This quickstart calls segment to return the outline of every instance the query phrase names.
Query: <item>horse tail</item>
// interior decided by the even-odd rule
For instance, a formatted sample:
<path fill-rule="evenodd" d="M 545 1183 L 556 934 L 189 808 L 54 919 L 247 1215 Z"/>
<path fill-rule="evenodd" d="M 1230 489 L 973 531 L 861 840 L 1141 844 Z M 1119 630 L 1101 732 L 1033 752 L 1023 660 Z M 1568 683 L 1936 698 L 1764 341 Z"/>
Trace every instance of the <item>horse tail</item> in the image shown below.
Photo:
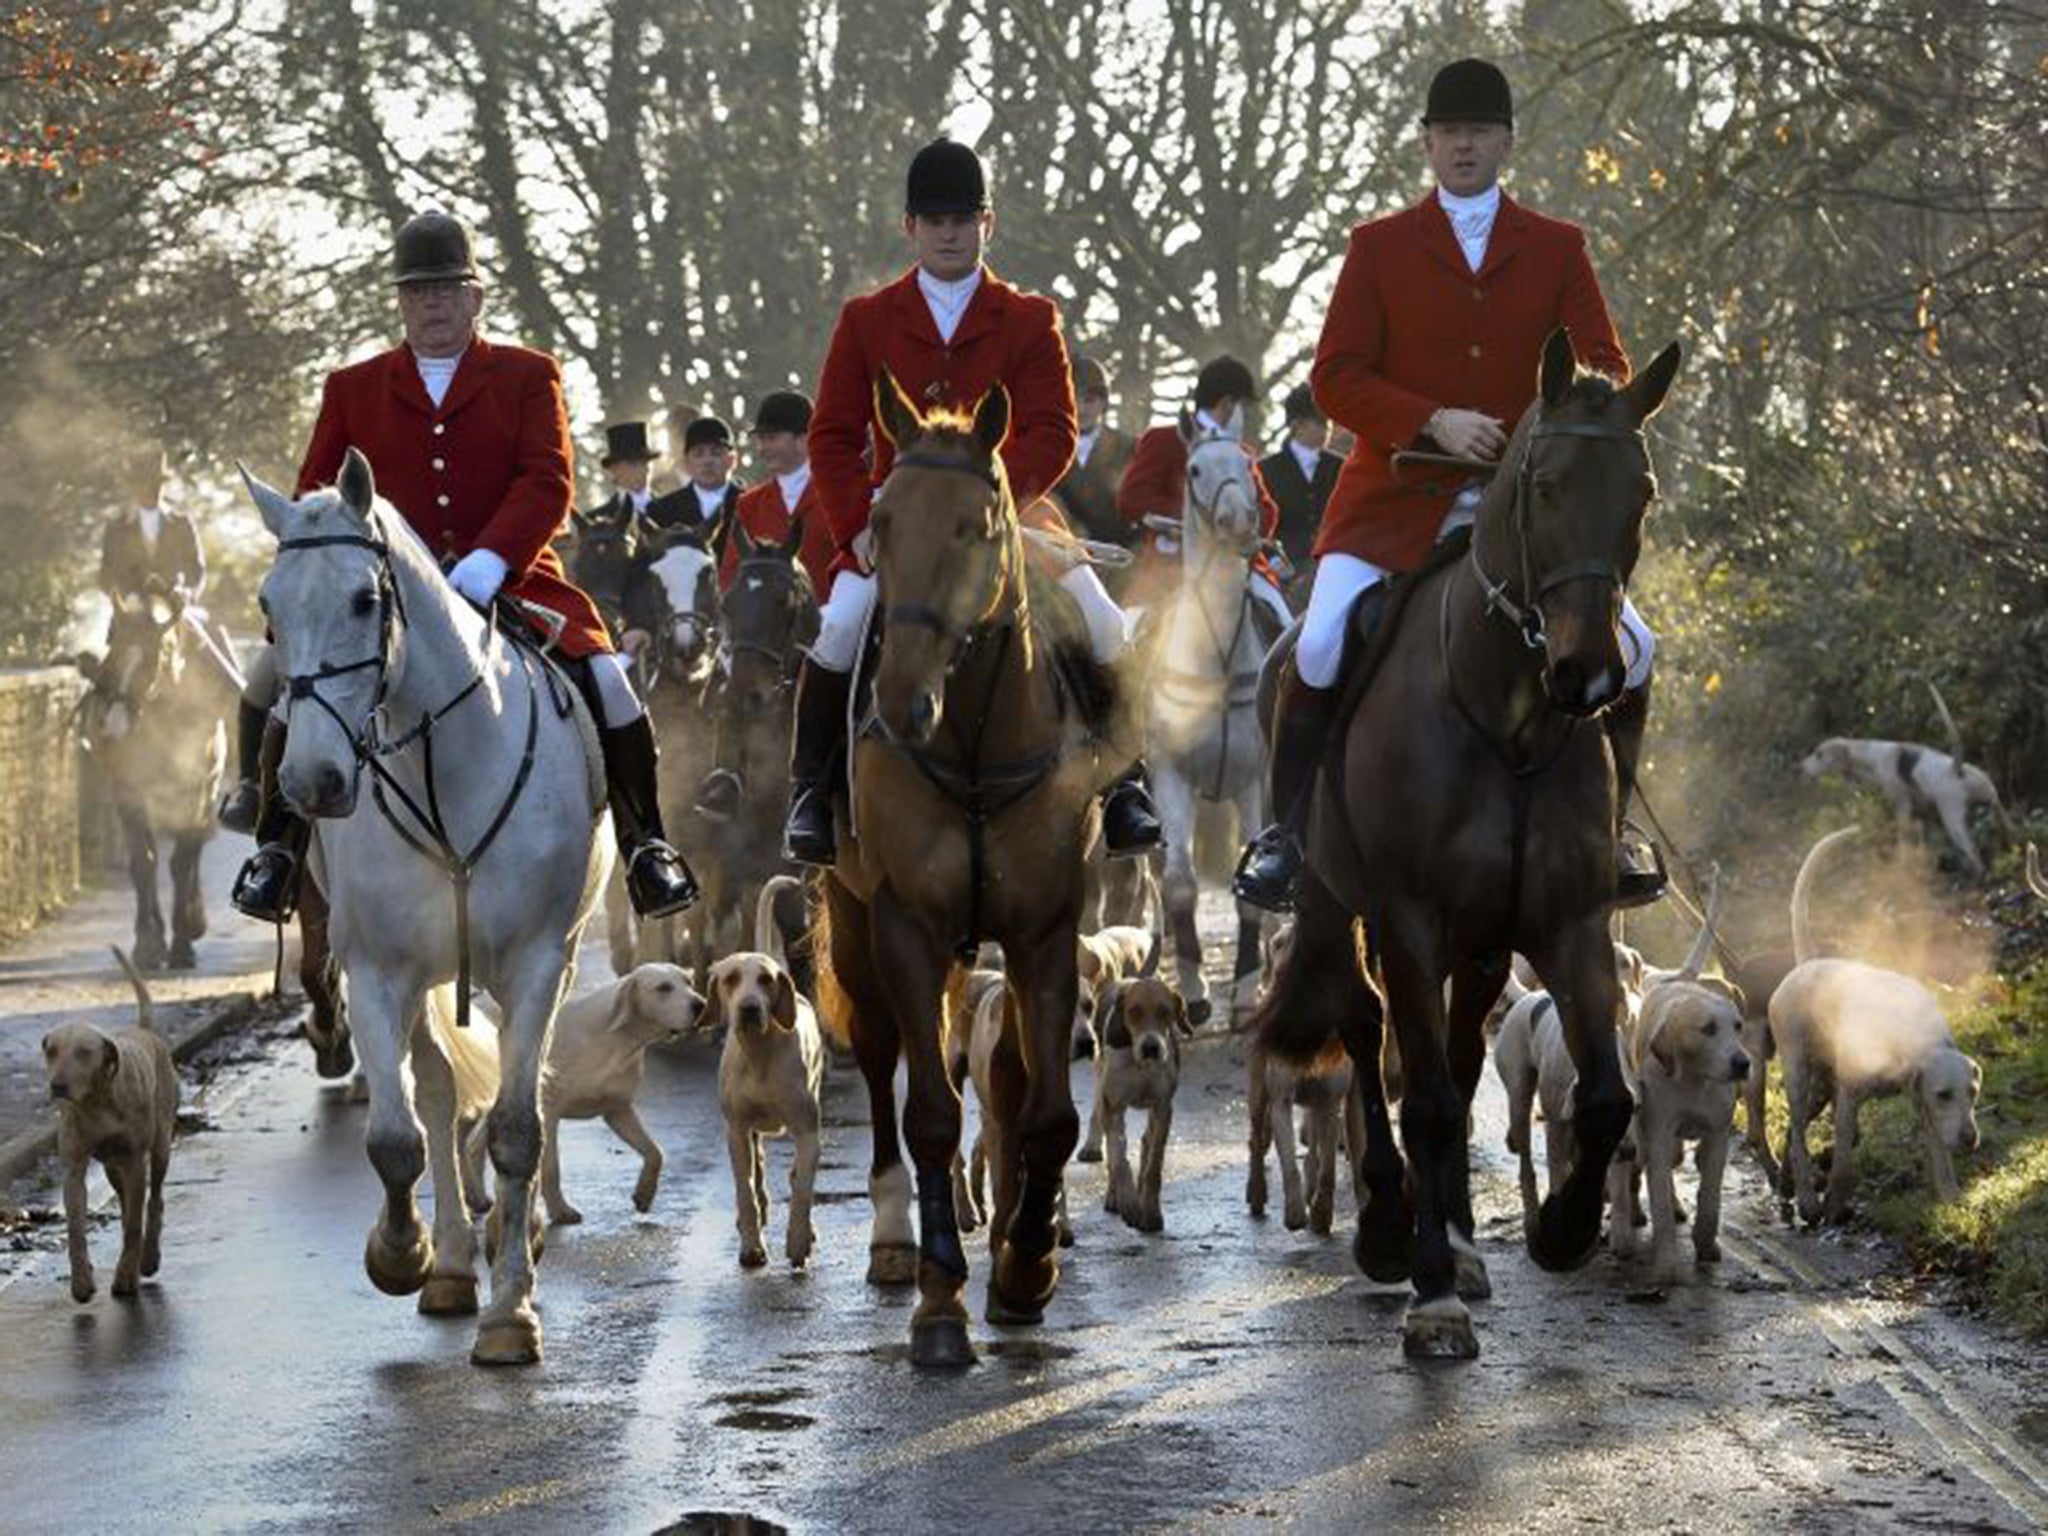
<path fill-rule="evenodd" d="M 113 954 L 129 981 L 136 997 L 137 1009 L 137 1029 L 154 1031 L 153 1002 L 145 980 L 126 952 L 118 946 L 110 946 Z"/>
<path fill-rule="evenodd" d="M 832 963 L 830 902 L 821 900 L 817 904 L 808 940 L 814 974 L 814 1001 L 820 1023 L 831 1039 L 842 1049 L 852 1050 L 853 1003 L 838 981 Z"/>
<path fill-rule="evenodd" d="M 1803 964 L 1817 956 L 1817 947 L 1812 937 L 1810 922 L 1811 889 L 1824 853 L 1835 845 L 1861 835 L 1861 827 L 1851 826 L 1829 834 L 1818 841 L 1806 856 L 1796 878 L 1792 896 L 1791 914 L 1795 963 Z"/>
<path fill-rule="evenodd" d="M 775 915 L 775 903 L 783 890 L 801 890 L 801 882 L 792 875 L 777 875 L 765 882 L 757 898 L 754 925 L 756 951 L 768 955 L 786 967 L 788 959 L 781 929 Z"/>

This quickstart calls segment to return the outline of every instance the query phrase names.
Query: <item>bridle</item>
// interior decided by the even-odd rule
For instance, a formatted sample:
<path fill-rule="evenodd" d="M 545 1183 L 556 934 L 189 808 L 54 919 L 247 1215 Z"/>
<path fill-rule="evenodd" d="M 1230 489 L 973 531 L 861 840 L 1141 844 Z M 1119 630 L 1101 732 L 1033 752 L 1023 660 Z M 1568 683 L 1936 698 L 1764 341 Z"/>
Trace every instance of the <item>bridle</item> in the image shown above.
<path fill-rule="evenodd" d="M 1520 602 L 1509 596 L 1509 583 L 1489 578 L 1479 551 L 1478 526 L 1475 521 L 1469 552 L 1470 565 L 1485 597 L 1487 612 L 1499 612 L 1514 624 L 1524 644 L 1533 650 L 1543 650 L 1547 638 L 1540 604 L 1548 594 L 1568 584 L 1588 580 L 1599 581 L 1625 596 L 1627 580 L 1611 559 L 1591 559 L 1569 562 L 1537 576 L 1532 567 L 1528 524 L 1534 466 L 1534 444 L 1543 439 L 1564 438 L 1613 442 L 1645 447 L 1641 431 L 1604 422 L 1539 422 L 1530 429 L 1516 472 L 1511 519 L 1518 554 Z"/>
<path fill-rule="evenodd" d="M 503 829 L 530 778 L 535 763 L 541 690 L 530 645 L 513 645 L 527 676 L 528 709 L 522 758 L 510 788 L 489 825 L 467 852 L 458 851 L 445 823 L 434 773 L 433 728 L 483 687 L 488 668 L 482 667 L 442 705 L 423 713 L 411 729 L 386 740 L 378 724 L 388 694 L 394 634 L 405 621 L 402 593 L 388 541 L 356 533 L 281 538 L 277 548 L 283 553 L 330 547 L 355 547 L 370 551 L 378 560 L 379 640 L 375 654 L 345 663 L 323 662 L 311 672 L 286 675 L 287 708 L 309 698 L 329 716 L 350 746 L 358 783 L 364 766 L 372 773 L 374 802 L 388 824 L 410 848 L 442 868 L 454 886 L 459 964 L 456 998 L 456 1023 L 467 1028 L 470 1016 L 470 957 L 468 896 L 473 870 Z M 372 703 L 361 727 L 351 726 L 318 684 L 368 669 L 376 673 Z M 421 805 L 384 763 L 417 742 L 421 747 L 425 805 Z M 386 794 L 394 797 L 419 830 L 401 821 Z M 497 634 L 495 608 L 486 620 L 494 638 Z"/>
<path fill-rule="evenodd" d="M 885 626 L 898 625 L 926 629 L 952 645 L 955 665 L 973 632 L 991 617 L 1013 573 L 1012 565 L 1016 552 L 1016 540 L 1006 539 L 1001 556 L 1001 567 L 992 588 L 988 608 L 963 631 L 956 631 L 947 617 L 928 605 L 908 603 L 886 605 L 882 615 Z M 996 497 L 996 509 L 1000 511 L 1007 495 L 1006 482 L 989 466 L 938 455 L 912 452 L 899 455 L 893 461 L 891 475 L 899 468 L 926 469 L 967 475 L 987 485 Z"/>

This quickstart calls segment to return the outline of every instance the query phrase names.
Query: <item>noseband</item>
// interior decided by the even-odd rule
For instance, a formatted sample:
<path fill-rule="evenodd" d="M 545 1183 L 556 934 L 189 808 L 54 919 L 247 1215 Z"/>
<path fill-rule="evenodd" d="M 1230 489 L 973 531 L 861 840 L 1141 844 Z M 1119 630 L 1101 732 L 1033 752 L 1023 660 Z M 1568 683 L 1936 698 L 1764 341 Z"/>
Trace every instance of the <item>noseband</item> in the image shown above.
<path fill-rule="evenodd" d="M 1518 602 L 1508 595 L 1508 582 L 1494 582 L 1487 574 L 1480 556 L 1476 520 L 1468 557 L 1485 597 L 1488 612 L 1499 611 L 1515 625 L 1525 645 L 1534 650 L 1542 650 L 1547 637 L 1540 604 L 1546 595 L 1573 582 L 1595 579 L 1625 594 L 1626 580 L 1612 560 L 1593 559 L 1570 562 L 1537 576 L 1532 570 L 1528 529 L 1535 441 L 1551 438 L 1571 438 L 1643 445 L 1641 431 L 1600 422 L 1539 423 L 1530 429 L 1516 473 L 1511 523 L 1517 545 L 1522 600 Z"/>

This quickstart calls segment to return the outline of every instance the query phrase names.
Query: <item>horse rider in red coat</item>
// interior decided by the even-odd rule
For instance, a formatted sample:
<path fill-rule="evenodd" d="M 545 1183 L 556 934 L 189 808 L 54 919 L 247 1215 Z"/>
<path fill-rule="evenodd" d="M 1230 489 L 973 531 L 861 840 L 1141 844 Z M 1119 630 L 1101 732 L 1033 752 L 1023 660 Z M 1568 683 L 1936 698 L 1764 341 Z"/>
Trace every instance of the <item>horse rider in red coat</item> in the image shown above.
<path fill-rule="evenodd" d="M 1324 513 L 1314 551 L 1318 564 L 1297 650 L 1282 676 L 1272 747 L 1271 802 L 1279 819 L 1248 846 L 1234 885 L 1239 898 L 1275 911 L 1290 908 L 1304 859 L 1301 836 L 1309 788 L 1341 695 L 1339 678 L 1353 605 L 1389 575 L 1417 568 L 1440 536 L 1473 521 L 1484 483 L 1445 488 L 1396 478 L 1391 455 L 1415 448 L 1494 461 L 1534 395 L 1542 348 L 1553 328 L 1567 327 L 1580 364 L 1624 383 L 1630 371 L 1577 226 L 1534 213 L 1504 195 L 1497 180 L 1514 142 L 1510 84 L 1494 64 L 1468 58 L 1443 67 L 1431 82 L 1423 121 L 1425 150 L 1438 186 L 1418 204 L 1355 227 L 1319 341 L 1310 381 L 1318 405 L 1357 437 Z M 1627 690 L 1606 717 L 1626 805 L 1643 736 L 1654 637 L 1631 606 L 1623 606 L 1623 650 L 1629 658 Z M 1661 895 L 1662 879 L 1625 858 L 1618 905 L 1639 905 Z"/>
<path fill-rule="evenodd" d="M 1155 425 L 1140 436 L 1118 488 L 1118 505 L 1140 543 L 1142 554 L 1124 601 L 1135 607 L 1146 607 L 1178 588 L 1181 576 L 1180 542 L 1175 535 L 1145 528 L 1147 515 L 1179 522 L 1184 511 L 1188 445 L 1178 424 Z M 1257 390 L 1249 367 L 1236 357 L 1221 355 L 1207 362 L 1198 373 L 1192 397 L 1194 426 L 1207 434 L 1234 432 Z M 1283 632 L 1293 620 L 1270 565 L 1261 555 L 1248 588 L 1269 640 Z M 1255 463 L 1251 474 L 1260 502 L 1262 539 L 1274 538 L 1281 512 Z"/>
<path fill-rule="evenodd" d="M 579 685 L 597 718 L 612 812 L 630 898 L 642 916 L 681 912 L 696 899 L 696 884 L 685 862 L 663 835 L 656 788 L 656 745 L 651 726 L 591 598 L 570 582 L 550 542 L 568 524 L 572 503 L 571 449 L 559 367 L 546 353 L 486 341 L 476 329 L 484 295 L 465 227 L 446 213 L 426 212 L 409 219 L 395 238 L 395 278 L 405 339 L 399 346 L 329 375 L 296 486 L 298 496 L 332 483 L 350 446 L 367 455 L 381 493 L 443 562 L 455 591 L 486 611 L 501 595 L 554 639 L 554 654 Z M 261 846 L 241 873 L 233 900 L 249 916 L 279 922 L 289 913 L 304 828 L 282 806 L 266 807 Z"/>
<path fill-rule="evenodd" d="M 884 366 L 920 406 L 969 410 L 997 382 L 1011 395 L 1011 431 L 1001 451 L 1009 485 L 1025 524 L 1064 530 L 1064 520 L 1048 497 L 1070 467 L 1078 432 L 1069 363 L 1055 301 L 1011 287 L 985 266 L 981 255 L 994 224 L 983 166 L 970 147 L 942 138 L 919 151 L 909 168 L 904 229 L 918 263 L 898 280 L 843 305 L 823 365 L 809 437 L 814 485 L 838 548 L 818 638 L 799 676 L 786 855 L 797 862 L 828 866 L 836 856 L 831 780 L 844 740 L 850 680 L 876 583 L 865 555 L 869 508 L 890 471 L 895 449 L 875 417 L 875 383 Z M 1111 856 L 1135 855 L 1157 844 L 1161 830 L 1136 764 L 1104 794 L 1102 830 Z M 1080 607 L 1096 662 L 1108 666 L 1128 645 L 1128 621 L 1089 565 L 1079 563 L 1058 578 Z"/>

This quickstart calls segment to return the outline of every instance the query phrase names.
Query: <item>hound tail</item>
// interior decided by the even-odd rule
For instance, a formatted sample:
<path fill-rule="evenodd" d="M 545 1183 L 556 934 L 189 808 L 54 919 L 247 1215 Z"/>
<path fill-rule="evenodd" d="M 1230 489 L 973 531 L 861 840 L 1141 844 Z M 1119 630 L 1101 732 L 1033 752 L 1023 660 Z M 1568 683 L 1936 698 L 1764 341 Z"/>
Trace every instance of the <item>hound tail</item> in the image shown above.
<path fill-rule="evenodd" d="M 1683 978 L 1696 979 L 1701 975 L 1709 955 L 1716 941 L 1716 932 L 1721 900 L 1721 871 L 1717 862 L 1712 869 L 1701 929 L 1685 961 L 1680 973 Z"/>
<path fill-rule="evenodd" d="M 118 946 L 111 946 L 112 952 L 122 970 L 128 978 L 135 995 L 137 1006 L 137 1028 L 154 1031 L 153 1001 L 145 980 L 125 951 Z"/>
<path fill-rule="evenodd" d="M 1802 864 L 1794 885 L 1791 908 L 1795 963 L 1802 964 L 1817 956 L 1817 948 L 1812 937 L 1810 923 L 1810 902 L 1812 885 L 1826 851 L 1838 844 L 1860 836 L 1861 827 L 1851 826 L 1829 834 L 1818 841 L 1809 852 Z"/>
<path fill-rule="evenodd" d="M 451 983 L 437 986 L 426 995 L 424 1024 L 431 1038 L 430 1044 L 448 1063 L 454 1079 L 458 1119 L 467 1122 L 489 1111 L 498 1096 L 501 1067 L 498 1030 L 494 1012 L 480 1001 L 469 1028 L 457 1027 L 455 986 Z"/>
<path fill-rule="evenodd" d="M 2043 877 L 2038 850 L 2032 842 L 2027 845 L 2025 859 L 2026 883 L 2035 896 L 2044 902 L 2048 902 L 2048 880 Z"/>
<path fill-rule="evenodd" d="M 801 891 L 802 883 L 796 876 L 776 875 L 764 884 L 757 898 L 755 914 L 755 950 L 771 957 L 786 968 L 788 961 L 783 935 L 775 916 L 775 902 L 783 890 Z"/>
<path fill-rule="evenodd" d="M 830 901 L 820 900 L 817 904 L 809 939 L 814 971 L 814 1001 L 819 1022 L 831 1039 L 842 1049 L 851 1049 L 853 1044 L 854 1008 L 852 1000 L 838 981 L 832 962 Z"/>

